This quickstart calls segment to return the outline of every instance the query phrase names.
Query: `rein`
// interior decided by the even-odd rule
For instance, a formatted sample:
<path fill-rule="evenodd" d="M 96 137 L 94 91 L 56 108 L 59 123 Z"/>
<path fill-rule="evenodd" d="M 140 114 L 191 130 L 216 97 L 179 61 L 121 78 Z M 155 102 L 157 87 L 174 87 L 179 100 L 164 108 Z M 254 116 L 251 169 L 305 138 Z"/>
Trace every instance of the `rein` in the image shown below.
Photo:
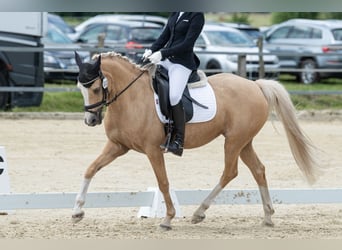
<path fill-rule="evenodd" d="M 89 88 L 96 80 L 100 78 L 101 80 L 101 84 L 103 92 L 103 96 L 102 101 L 89 105 L 84 106 L 85 111 L 92 113 L 98 113 L 103 107 L 104 106 L 108 106 L 117 100 L 119 96 L 120 96 L 134 84 L 146 71 L 147 70 L 144 70 L 135 78 L 123 89 L 117 93 L 116 93 L 114 97 L 109 100 L 107 100 L 108 96 L 108 81 L 103 75 L 101 71 L 99 71 L 99 76 L 98 76 L 92 80 L 85 83 L 80 82 L 81 84 L 87 88 Z M 99 107 L 99 109 L 95 111 L 91 110 L 97 108 Z M 150 67 L 152 66 L 147 66 Z"/>
<path fill-rule="evenodd" d="M 110 105 L 112 103 L 117 100 L 120 95 L 122 94 L 136 82 L 145 72 L 146 71 L 143 71 L 134 79 L 122 90 L 119 93 L 115 94 L 115 95 L 111 100 L 105 103 L 106 106 Z"/>

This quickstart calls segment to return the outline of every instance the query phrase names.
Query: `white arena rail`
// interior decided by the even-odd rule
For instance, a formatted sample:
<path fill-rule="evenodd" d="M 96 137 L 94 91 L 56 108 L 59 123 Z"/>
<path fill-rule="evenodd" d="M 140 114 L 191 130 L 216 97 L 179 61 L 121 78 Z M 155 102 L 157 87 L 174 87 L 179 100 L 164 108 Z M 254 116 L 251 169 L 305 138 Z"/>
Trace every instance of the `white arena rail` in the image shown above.
<path fill-rule="evenodd" d="M 162 217 L 164 214 L 164 203 L 160 191 L 156 188 L 150 188 L 149 191 L 137 192 L 110 192 L 88 193 L 86 199 L 85 208 L 99 208 L 122 207 L 141 207 L 145 209 L 139 212 L 140 216 L 147 217 Z M 77 193 L 29 193 L 25 194 L 0 194 L 0 211 L 5 211 L 23 209 L 72 209 L 76 198 Z M 342 188 L 334 189 L 271 189 L 270 194 L 273 204 L 317 204 L 342 203 Z M 258 190 L 253 190 L 249 189 L 243 190 L 238 190 L 223 190 L 215 200 L 213 205 L 226 204 L 262 204 L 261 198 Z M 209 194 L 210 190 L 171 190 L 177 212 L 180 217 L 179 205 L 199 205 L 204 199 Z"/>

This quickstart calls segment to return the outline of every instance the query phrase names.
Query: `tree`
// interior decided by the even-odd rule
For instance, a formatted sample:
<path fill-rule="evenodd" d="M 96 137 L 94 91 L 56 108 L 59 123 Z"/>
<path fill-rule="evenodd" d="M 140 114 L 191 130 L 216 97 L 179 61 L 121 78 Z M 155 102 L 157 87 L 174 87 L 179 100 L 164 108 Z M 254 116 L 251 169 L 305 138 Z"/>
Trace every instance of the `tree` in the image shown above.
<path fill-rule="evenodd" d="M 280 23 L 286 21 L 290 19 L 297 18 L 313 19 L 317 19 L 320 17 L 320 13 L 316 12 L 273 12 L 272 15 L 271 20 L 272 18 L 272 23 L 275 24 Z"/>
<path fill-rule="evenodd" d="M 247 13 L 233 13 L 232 17 L 231 18 L 231 22 L 235 23 L 248 24 L 250 23 L 249 18 L 249 14 Z"/>
<path fill-rule="evenodd" d="M 342 13 L 340 12 L 330 12 L 328 13 L 323 13 L 323 17 L 326 19 L 342 19 Z"/>

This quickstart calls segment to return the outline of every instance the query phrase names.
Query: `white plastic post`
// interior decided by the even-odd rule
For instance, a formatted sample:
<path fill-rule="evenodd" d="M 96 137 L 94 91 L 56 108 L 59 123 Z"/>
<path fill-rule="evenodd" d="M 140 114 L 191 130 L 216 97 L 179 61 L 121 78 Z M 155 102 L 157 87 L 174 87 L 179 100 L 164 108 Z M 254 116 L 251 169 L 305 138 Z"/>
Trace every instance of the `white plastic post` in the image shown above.
<path fill-rule="evenodd" d="M 154 192 L 154 197 L 152 203 L 152 205 L 147 207 L 140 207 L 137 217 L 142 218 L 152 217 L 156 218 L 160 218 L 165 217 L 166 213 L 166 208 L 164 199 L 162 194 L 159 189 L 160 188 L 154 187 L 149 187 L 148 190 Z M 181 217 L 181 213 L 179 204 L 178 199 L 176 195 L 174 190 L 171 189 L 170 192 L 172 201 L 174 206 L 176 210 L 176 217 Z"/>
<path fill-rule="evenodd" d="M 9 194 L 10 192 L 10 182 L 8 172 L 7 159 L 6 161 L 5 148 L 2 146 L 0 146 L 0 194 Z M 6 214 L 9 212 L 7 211 L 2 211 L 0 206 L 0 214 Z"/>

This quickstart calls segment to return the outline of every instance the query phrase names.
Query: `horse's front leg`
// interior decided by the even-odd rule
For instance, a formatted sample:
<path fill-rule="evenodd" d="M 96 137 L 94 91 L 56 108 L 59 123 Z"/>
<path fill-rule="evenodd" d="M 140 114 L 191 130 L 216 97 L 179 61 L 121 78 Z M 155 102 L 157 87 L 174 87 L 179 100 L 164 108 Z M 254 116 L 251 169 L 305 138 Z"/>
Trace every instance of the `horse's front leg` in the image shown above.
<path fill-rule="evenodd" d="M 84 212 L 82 209 L 85 203 L 85 200 L 88 188 L 92 178 L 100 169 L 107 165 L 119 156 L 125 154 L 128 150 L 128 149 L 119 144 L 116 144 L 111 141 L 108 141 L 101 154 L 87 169 L 84 175 L 84 179 L 80 191 L 76 197 L 75 205 L 74 206 L 72 216 L 72 220 L 75 222 L 82 220 L 84 216 Z"/>
<path fill-rule="evenodd" d="M 168 230 L 172 229 L 171 224 L 171 220 L 175 217 L 176 211 L 173 204 L 170 193 L 169 188 L 169 184 L 167 174 L 165 167 L 165 163 L 163 154 L 158 147 L 158 148 L 153 149 L 152 152 L 148 153 L 147 154 L 148 157 L 152 166 L 156 177 L 158 182 L 159 189 L 163 195 L 166 207 L 166 215 L 163 221 L 160 225 L 161 228 L 164 229 Z"/>

